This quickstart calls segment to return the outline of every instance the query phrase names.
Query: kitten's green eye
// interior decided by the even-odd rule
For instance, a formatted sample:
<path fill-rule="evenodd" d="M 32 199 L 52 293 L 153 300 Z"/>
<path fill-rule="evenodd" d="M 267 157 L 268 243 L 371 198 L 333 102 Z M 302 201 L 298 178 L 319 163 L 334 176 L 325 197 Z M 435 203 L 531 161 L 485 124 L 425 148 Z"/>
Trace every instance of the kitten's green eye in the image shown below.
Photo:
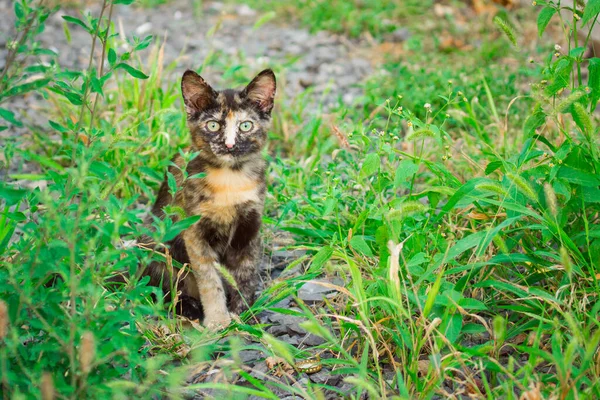
<path fill-rule="evenodd" d="M 251 130 L 253 126 L 253 123 L 250 121 L 243 121 L 239 126 L 241 131 L 243 132 L 247 132 Z"/>
<path fill-rule="evenodd" d="M 208 121 L 206 124 L 207 129 L 212 132 L 216 132 L 220 129 L 220 125 L 218 122 L 214 121 Z"/>

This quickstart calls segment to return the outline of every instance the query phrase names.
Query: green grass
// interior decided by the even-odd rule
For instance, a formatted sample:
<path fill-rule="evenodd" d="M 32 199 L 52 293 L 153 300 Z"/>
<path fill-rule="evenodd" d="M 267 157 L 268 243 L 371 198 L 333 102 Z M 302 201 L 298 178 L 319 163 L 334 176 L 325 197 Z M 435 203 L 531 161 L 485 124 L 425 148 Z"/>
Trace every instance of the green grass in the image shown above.
<path fill-rule="evenodd" d="M 264 235 L 267 245 L 283 230 L 294 239 L 290 248 L 307 251 L 287 269 L 303 265 L 303 275 L 271 281 L 255 305 L 225 332 L 211 333 L 167 314 L 164 305 L 149 298 L 156 290 L 136 281 L 119 291 L 106 291 L 103 280 L 116 270 L 136 271 L 138 264 L 159 256 L 143 248 L 123 248 L 122 242 L 148 233 L 158 242 L 182 228 L 165 221 L 155 224 L 153 232 L 141 224 L 145 207 L 151 203 L 171 155 L 188 141 L 173 65 L 164 65 L 160 41 L 142 41 L 136 49 L 151 48 L 150 56 L 120 53 L 120 37 L 105 35 L 106 20 L 95 30 L 98 20 L 72 21 L 71 29 L 86 29 L 105 50 L 108 66 L 99 73 L 93 59 L 88 75 L 39 63 L 38 28 L 27 31 L 0 83 L 0 116 L 5 127 L 27 126 L 31 133 L 3 145 L 4 162 L 34 162 L 40 173 L 14 175 L 12 179 L 47 181 L 46 189 L 24 189 L 3 181 L 0 190 L 3 206 L 0 221 L 0 386 L 4 398 L 37 398 L 53 389 L 60 398 L 144 398 L 154 396 L 184 397 L 189 390 L 213 390 L 212 396 L 224 398 L 279 398 L 279 391 L 319 400 L 325 391 L 339 390 L 328 385 L 308 383 L 305 389 L 268 372 L 254 379 L 239 357 L 240 350 L 260 350 L 265 357 L 278 356 L 291 363 L 320 353 L 324 367 L 351 384 L 352 390 L 338 394 L 350 398 L 461 398 L 530 398 L 591 399 L 600 397 L 598 303 L 600 263 L 600 191 L 597 117 L 593 112 L 600 97 L 600 71 L 597 57 L 587 61 L 573 37 L 564 38 L 563 49 L 555 55 L 555 28 L 533 48 L 523 33 L 535 27 L 539 8 L 498 12 L 521 47 L 515 50 L 499 28 L 490 29 L 490 15 L 475 16 L 458 30 L 454 17 L 437 18 L 426 11 L 427 4 L 411 2 L 319 2 L 276 3 L 280 23 L 292 17 L 312 30 L 329 30 L 355 36 L 369 34 L 380 40 L 402 22 L 413 34 L 400 55 L 373 53 L 381 60 L 376 73 L 363 82 L 364 94 L 354 106 L 335 109 L 333 124 L 304 110 L 315 99 L 308 93 L 277 106 L 269 153 L 269 176 Z M 301 350 L 267 334 L 254 316 L 267 309 L 304 317 L 303 329 L 324 339 L 324 344 Z M 334 298 L 312 307 L 295 298 L 301 312 L 274 308 L 280 300 L 294 294 L 307 281 L 323 275 L 340 277 L 347 283 Z M 45 95 L 44 113 L 52 124 L 41 128 L 4 108 L 11 99 L 31 90 Z M 254 75 L 241 57 L 226 57 L 216 49 L 200 68 L 222 72 L 224 84 L 240 84 Z M 15 6 L 20 28 L 43 25 L 46 12 L 24 1 Z M 190 372 L 219 370 L 216 380 L 183 385 Z M 464 39 L 466 46 L 441 44 L 448 34 Z M 465 11 L 463 3 L 448 2 L 453 8 Z M 288 65 L 273 65 L 280 76 Z M 542 12 L 559 20 L 551 7 Z M 259 2 L 254 7 L 270 7 L 273 3 Z M 251 383 L 239 385 L 239 376 Z M 589 64 L 587 75 L 578 72 Z"/>

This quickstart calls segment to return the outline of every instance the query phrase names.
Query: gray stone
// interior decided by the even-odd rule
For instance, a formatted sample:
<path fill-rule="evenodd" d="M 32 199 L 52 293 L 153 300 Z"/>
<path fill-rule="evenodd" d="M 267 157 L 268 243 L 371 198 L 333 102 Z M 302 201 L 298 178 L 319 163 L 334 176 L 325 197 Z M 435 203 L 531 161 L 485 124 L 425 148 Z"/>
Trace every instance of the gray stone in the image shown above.
<path fill-rule="evenodd" d="M 343 286 L 343 282 L 340 278 L 335 278 L 331 280 L 327 279 L 320 279 L 312 282 L 308 282 L 303 285 L 298 291 L 298 297 L 307 303 L 315 303 L 323 301 L 327 294 L 336 292 L 334 288 L 327 287 L 316 282 L 320 282 L 328 284 L 333 284 L 339 286 Z"/>
<path fill-rule="evenodd" d="M 398 42 L 403 42 L 407 40 L 411 37 L 411 32 L 406 28 L 399 28 L 384 37 L 389 41 Z"/>
<path fill-rule="evenodd" d="M 323 369 L 317 373 L 309 375 L 310 380 L 315 383 L 324 384 L 335 386 L 341 381 L 341 375 L 332 375 L 330 370 Z"/>
<path fill-rule="evenodd" d="M 299 338 L 297 335 L 291 336 L 289 334 L 285 334 L 277 338 L 280 340 L 291 345 L 296 346 L 300 343 Z"/>
<path fill-rule="evenodd" d="M 239 352 L 239 356 L 241 360 L 244 364 L 247 364 L 252 361 L 255 361 L 260 358 L 264 357 L 263 353 L 259 351 L 253 350 L 243 350 Z"/>
<path fill-rule="evenodd" d="M 306 318 L 283 314 L 274 313 L 269 315 L 269 319 L 274 325 L 268 328 L 268 332 L 275 336 L 278 336 L 286 334 L 293 336 L 296 334 L 303 334 L 307 333 L 298 325 L 306 320 L 304 319 Z"/>
<path fill-rule="evenodd" d="M 310 333 L 300 340 L 300 343 L 306 346 L 312 347 L 321 345 L 321 344 L 325 343 L 325 339 Z"/>
<path fill-rule="evenodd" d="M 292 386 L 296 388 L 306 388 L 307 385 L 309 381 L 308 377 L 306 377 L 306 374 L 303 374 L 304 377 L 301 378 L 296 381 Z"/>
<path fill-rule="evenodd" d="M 252 17 L 256 15 L 257 13 L 256 11 L 246 4 L 241 4 L 243 5 L 238 6 L 236 10 L 236 12 L 239 16 L 246 17 Z"/>

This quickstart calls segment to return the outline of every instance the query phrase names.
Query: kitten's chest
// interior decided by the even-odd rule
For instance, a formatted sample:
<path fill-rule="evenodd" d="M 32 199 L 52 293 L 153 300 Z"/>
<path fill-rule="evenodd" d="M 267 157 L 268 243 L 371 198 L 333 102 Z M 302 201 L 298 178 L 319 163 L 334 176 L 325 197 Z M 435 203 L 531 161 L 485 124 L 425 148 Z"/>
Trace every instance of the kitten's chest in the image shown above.
<path fill-rule="evenodd" d="M 247 207 L 249 203 L 258 203 L 261 201 L 260 190 L 261 184 L 257 177 L 250 176 L 242 170 L 235 170 L 227 168 L 221 168 L 217 169 L 209 168 L 206 172 L 206 176 L 202 178 L 201 195 L 198 202 L 192 212 L 222 224 L 231 224 L 240 210 L 240 208 Z"/>

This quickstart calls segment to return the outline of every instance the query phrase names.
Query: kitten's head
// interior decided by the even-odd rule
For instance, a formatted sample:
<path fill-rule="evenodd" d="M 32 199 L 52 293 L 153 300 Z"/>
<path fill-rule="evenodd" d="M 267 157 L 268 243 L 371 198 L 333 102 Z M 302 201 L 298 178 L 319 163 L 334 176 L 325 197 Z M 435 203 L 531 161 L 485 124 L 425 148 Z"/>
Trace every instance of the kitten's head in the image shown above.
<path fill-rule="evenodd" d="M 276 87 L 275 75 L 271 70 L 267 69 L 258 74 L 244 89 L 216 91 L 198 74 L 190 70 L 185 72 L 182 79 L 182 90 L 193 146 L 220 162 L 226 164 L 233 164 L 252 157 L 260 153 L 266 142 L 267 132 L 270 125 Z"/>

